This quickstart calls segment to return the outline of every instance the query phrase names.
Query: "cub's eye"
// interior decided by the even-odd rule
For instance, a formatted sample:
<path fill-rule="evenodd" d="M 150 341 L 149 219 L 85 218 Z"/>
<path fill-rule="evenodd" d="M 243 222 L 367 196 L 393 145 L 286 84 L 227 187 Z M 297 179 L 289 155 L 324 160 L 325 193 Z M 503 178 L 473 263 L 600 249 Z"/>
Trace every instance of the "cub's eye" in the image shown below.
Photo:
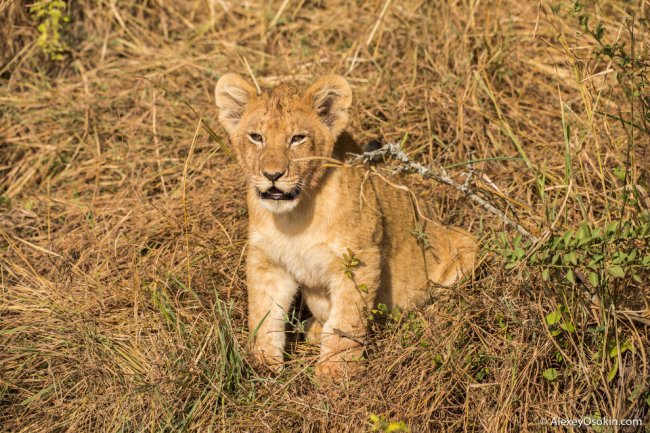
<path fill-rule="evenodd" d="M 298 134 L 291 137 L 290 145 L 297 145 L 301 143 L 306 140 L 306 135 L 302 134 Z"/>
<path fill-rule="evenodd" d="M 261 145 L 263 142 L 263 138 L 260 134 L 256 133 L 249 133 L 248 136 L 249 140 L 254 143 L 257 144 Z"/>

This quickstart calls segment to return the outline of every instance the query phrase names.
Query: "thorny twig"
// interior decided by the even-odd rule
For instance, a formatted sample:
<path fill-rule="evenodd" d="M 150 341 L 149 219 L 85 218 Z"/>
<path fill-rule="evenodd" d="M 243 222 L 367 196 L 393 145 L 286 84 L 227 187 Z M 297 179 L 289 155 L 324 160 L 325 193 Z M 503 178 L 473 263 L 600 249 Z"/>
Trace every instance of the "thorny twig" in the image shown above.
<path fill-rule="evenodd" d="M 372 163 L 382 159 L 382 157 L 389 157 L 403 163 L 395 167 L 395 172 L 417 173 L 424 177 L 453 187 L 464 194 L 467 197 L 501 219 L 507 224 L 516 228 L 518 232 L 537 243 L 538 238 L 521 225 L 509 217 L 502 211 L 486 200 L 478 195 L 471 189 L 470 182 L 471 173 L 463 184 L 459 184 L 450 177 L 443 168 L 438 171 L 411 160 L 405 152 L 401 149 L 399 144 L 393 143 L 389 143 L 379 149 L 365 152 L 360 155 L 355 155 L 346 162 L 351 163 Z"/>

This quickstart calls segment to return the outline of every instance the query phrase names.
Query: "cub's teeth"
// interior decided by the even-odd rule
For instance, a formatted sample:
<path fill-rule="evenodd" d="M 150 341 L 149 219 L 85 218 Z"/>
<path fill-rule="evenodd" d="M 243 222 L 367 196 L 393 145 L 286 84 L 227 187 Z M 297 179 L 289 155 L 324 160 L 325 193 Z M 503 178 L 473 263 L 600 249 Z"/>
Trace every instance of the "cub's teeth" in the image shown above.
<path fill-rule="evenodd" d="M 273 200 L 294 200 L 298 196 L 299 192 L 297 189 L 289 192 L 285 192 L 276 187 L 272 187 L 264 192 L 258 190 L 258 194 L 262 199 Z"/>

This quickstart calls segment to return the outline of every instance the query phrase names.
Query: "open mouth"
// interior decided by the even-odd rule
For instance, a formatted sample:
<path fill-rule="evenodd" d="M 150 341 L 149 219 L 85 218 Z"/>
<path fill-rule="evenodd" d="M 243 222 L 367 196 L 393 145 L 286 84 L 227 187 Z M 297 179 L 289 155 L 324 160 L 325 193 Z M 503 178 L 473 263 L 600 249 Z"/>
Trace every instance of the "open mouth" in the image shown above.
<path fill-rule="evenodd" d="M 258 194 L 262 199 L 269 200 L 293 200 L 299 195 L 300 191 L 299 187 L 294 188 L 291 192 L 285 192 L 281 190 L 274 186 L 267 190 L 263 192 L 258 190 Z"/>

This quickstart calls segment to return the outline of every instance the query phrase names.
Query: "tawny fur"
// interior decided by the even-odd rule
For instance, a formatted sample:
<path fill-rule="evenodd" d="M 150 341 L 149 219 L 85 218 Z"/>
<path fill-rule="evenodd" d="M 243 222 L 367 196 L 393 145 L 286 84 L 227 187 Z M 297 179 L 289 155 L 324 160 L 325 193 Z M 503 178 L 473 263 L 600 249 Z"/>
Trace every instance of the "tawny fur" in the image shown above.
<path fill-rule="evenodd" d="M 328 167 L 320 157 L 343 160 L 349 151 L 358 151 L 343 130 L 347 124 L 352 92 L 348 84 L 341 76 L 325 76 L 303 93 L 291 86 L 283 85 L 258 95 L 250 84 L 236 74 L 226 74 L 219 80 L 215 92 L 221 122 L 228 132 L 249 184 L 247 198 L 249 213 L 249 244 L 247 254 L 247 274 L 250 330 L 255 333 L 254 352 L 259 360 L 272 365 L 281 365 L 285 343 L 284 318 L 300 289 L 314 318 L 309 334 L 310 339 L 320 339 L 321 352 L 316 374 L 336 378 L 345 370 L 346 362 L 360 356 L 367 329 L 365 310 L 383 302 L 390 308 L 420 306 L 427 300 L 426 289 L 430 282 L 448 286 L 474 270 L 477 241 L 463 229 L 444 227 L 417 217 L 410 195 L 404 191 L 394 188 L 375 176 L 367 176 L 364 168 Z M 300 194 L 292 200 L 268 200 L 259 195 L 273 186 L 286 193 L 299 190 Z M 342 257 L 349 249 L 360 261 L 351 280 L 342 270 Z M 425 246 L 411 234 L 417 223 L 423 225 L 430 245 Z M 274 182 L 263 173 L 283 173 Z"/>

